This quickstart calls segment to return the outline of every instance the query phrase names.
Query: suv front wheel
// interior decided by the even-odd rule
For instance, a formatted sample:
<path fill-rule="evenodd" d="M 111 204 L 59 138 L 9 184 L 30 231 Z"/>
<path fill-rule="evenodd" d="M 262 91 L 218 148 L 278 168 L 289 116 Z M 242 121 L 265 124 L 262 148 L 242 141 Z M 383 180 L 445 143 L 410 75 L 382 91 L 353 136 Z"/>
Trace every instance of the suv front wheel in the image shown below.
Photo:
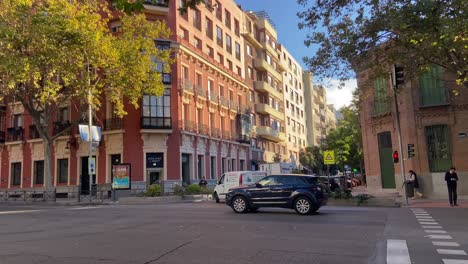
<path fill-rule="evenodd" d="M 237 196 L 233 198 L 232 203 L 232 208 L 234 211 L 235 212 L 240 214 L 242 213 L 246 213 L 248 209 L 247 201 L 244 197 L 240 196 Z"/>
<path fill-rule="evenodd" d="M 294 208 L 297 213 L 301 215 L 307 215 L 315 212 L 314 207 L 310 199 L 304 196 L 300 196 L 302 197 L 297 198 L 294 203 Z"/>

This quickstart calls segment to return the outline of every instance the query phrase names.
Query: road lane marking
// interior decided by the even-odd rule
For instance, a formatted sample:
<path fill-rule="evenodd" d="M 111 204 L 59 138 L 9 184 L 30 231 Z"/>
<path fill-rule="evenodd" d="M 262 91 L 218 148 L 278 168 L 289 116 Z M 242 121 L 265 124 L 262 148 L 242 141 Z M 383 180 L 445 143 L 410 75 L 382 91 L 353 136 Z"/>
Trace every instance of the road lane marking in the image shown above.
<path fill-rule="evenodd" d="M 464 260 L 450 259 L 443 259 L 443 263 L 446 264 L 468 264 L 468 260 Z"/>
<path fill-rule="evenodd" d="M 463 250 L 444 249 L 437 249 L 437 251 L 439 254 L 450 255 L 467 255 L 467 253 Z"/>
<path fill-rule="evenodd" d="M 423 225 L 422 227 L 425 229 L 440 229 L 443 227 L 436 225 L 432 225 L 434 226 L 428 225 Z"/>
<path fill-rule="evenodd" d="M 433 219 L 416 219 L 420 222 L 435 222 L 435 220 Z"/>
<path fill-rule="evenodd" d="M 421 225 L 440 225 L 436 222 L 428 222 L 426 221 L 422 222 L 423 221 L 419 222 Z"/>
<path fill-rule="evenodd" d="M 411 262 L 407 245 L 406 240 L 393 240 L 389 239 L 388 241 L 387 239 L 387 264 L 411 264 Z"/>
<path fill-rule="evenodd" d="M 449 235 L 426 235 L 425 237 L 432 239 L 445 239 L 449 240 L 453 238 Z"/>
<path fill-rule="evenodd" d="M 68 208 L 68 210 L 81 210 L 94 209 L 101 208 L 97 206 L 92 207 L 94 206 L 87 206 L 85 207 L 76 207 Z"/>
<path fill-rule="evenodd" d="M 443 230 L 425 230 L 425 232 L 430 233 L 436 233 L 443 234 L 447 234 L 447 232 Z"/>
<path fill-rule="evenodd" d="M 417 219 L 432 219 L 432 217 L 430 216 L 416 216 Z"/>
<path fill-rule="evenodd" d="M 18 210 L 16 211 L 6 211 L 0 212 L 0 215 L 15 214 L 27 213 L 36 212 L 40 212 L 45 210 Z"/>
<path fill-rule="evenodd" d="M 432 244 L 435 246 L 443 246 L 454 247 L 458 247 L 461 245 L 455 242 L 436 241 L 432 241 Z"/>

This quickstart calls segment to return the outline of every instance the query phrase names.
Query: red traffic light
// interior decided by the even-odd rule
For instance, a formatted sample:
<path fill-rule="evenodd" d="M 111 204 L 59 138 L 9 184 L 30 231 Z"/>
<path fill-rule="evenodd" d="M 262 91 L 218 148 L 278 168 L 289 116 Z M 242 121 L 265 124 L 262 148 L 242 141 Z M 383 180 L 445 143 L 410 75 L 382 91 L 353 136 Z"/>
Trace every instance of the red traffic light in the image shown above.
<path fill-rule="evenodd" d="M 399 161 L 399 155 L 398 151 L 394 151 L 393 154 L 393 159 L 394 163 L 398 163 Z"/>

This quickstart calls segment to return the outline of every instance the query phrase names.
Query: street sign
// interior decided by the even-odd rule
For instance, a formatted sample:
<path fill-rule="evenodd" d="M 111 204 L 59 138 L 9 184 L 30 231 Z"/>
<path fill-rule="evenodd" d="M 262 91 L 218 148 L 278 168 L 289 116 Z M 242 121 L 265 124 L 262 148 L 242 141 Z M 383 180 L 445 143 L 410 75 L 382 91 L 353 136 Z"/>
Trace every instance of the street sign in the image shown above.
<path fill-rule="evenodd" d="M 90 158 L 89 161 L 89 174 L 92 175 L 96 174 L 95 158 Z"/>
<path fill-rule="evenodd" d="M 332 165 L 336 163 L 335 160 L 335 155 L 334 151 L 324 151 L 324 164 L 327 165 Z"/>

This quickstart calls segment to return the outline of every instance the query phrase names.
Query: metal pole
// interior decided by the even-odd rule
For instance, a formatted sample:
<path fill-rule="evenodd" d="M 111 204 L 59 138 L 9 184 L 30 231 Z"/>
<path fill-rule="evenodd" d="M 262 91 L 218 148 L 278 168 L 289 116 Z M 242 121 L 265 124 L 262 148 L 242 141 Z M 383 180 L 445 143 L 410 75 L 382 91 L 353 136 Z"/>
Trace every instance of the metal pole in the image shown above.
<path fill-rule="evenodd" d="M 330 183 L 331 185 L 330 178 L 330 174 L 329 165 L 327 165 L 327 172 L 328 184 L 327 188 L 328 186 L 328 191 L 331 192 Z"/>
<path fill-rule="evenodd" d="M 408 205 L 408 199 L 406 189 L 406 178 L 404 160 L 401 131 L 400 122 L 400 117 L 398 104 L 397 99 L 397 85 L 393 85 L 394 99 L 395 108 L 396 114 L 397 132 L 398 134 L 399 152 L 401 156 L 401 163 L 400 161 L 401 169 L 401 173 L 403 177 L 404 183 L 403 182 L 404 190 L 404 194 L 406 205 Z"/>
<path fill-rule="evenodd" d="M 88 163 L 89 183 L 89 194 L 91 199 L 92 181 L 93 177 L 89 170 L 92 157 L 93 150 L 92 149 L 93 147 L 92 142 L 93 144 L 92 125 L 92 104 L 91 106 L 92 101 L 91 84 L 90 71 L 89 62 L 87 66 L 88 72 L 88 114 L 89 140 L 89 152 Z"/>

